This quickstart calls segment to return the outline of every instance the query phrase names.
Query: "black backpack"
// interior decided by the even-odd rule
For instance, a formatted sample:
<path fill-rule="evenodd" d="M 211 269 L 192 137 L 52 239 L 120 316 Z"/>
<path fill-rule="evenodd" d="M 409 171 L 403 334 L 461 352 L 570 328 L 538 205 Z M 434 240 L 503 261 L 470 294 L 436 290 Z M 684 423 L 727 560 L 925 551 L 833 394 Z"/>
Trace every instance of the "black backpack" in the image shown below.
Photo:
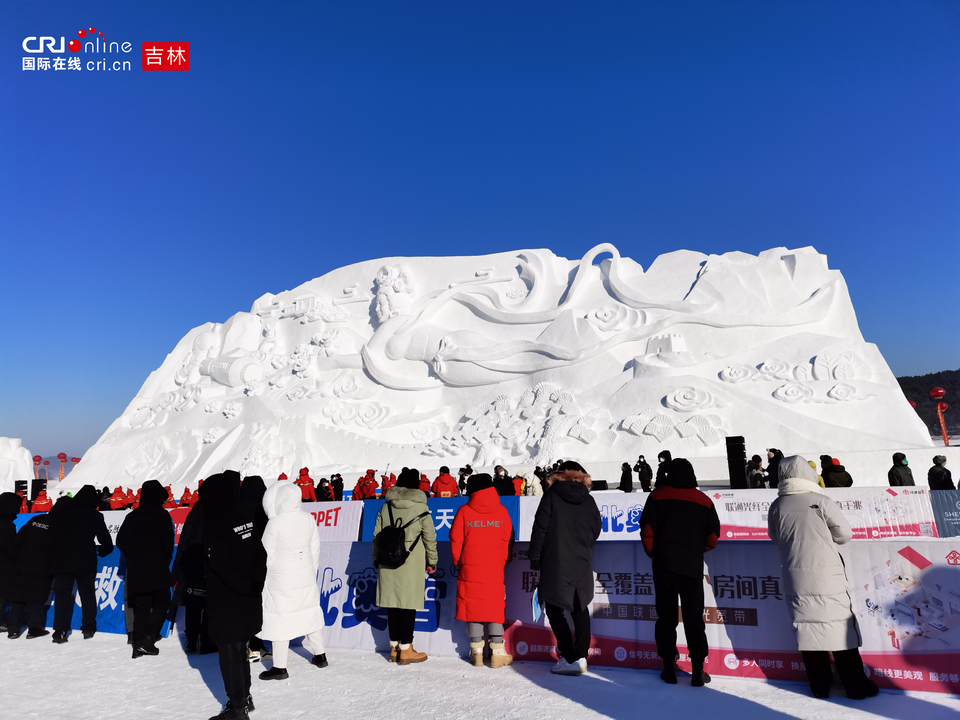
<path fill-rule="evenodd" d="M 405 544 L 405 529 L 414 523 L 429 515 L 429 511 L 421 514 L 402 525 L 402 517 L 394 520 L 391 505 L 387 503 L 390 521 L 389 525 L 383 526 L 376 537 L 377 547 L 377 554 L 376 561 L 380 568 L 391 569 L 397 569 L 403 565 L 420 540 L 419 534 L 408 551 Z"/>

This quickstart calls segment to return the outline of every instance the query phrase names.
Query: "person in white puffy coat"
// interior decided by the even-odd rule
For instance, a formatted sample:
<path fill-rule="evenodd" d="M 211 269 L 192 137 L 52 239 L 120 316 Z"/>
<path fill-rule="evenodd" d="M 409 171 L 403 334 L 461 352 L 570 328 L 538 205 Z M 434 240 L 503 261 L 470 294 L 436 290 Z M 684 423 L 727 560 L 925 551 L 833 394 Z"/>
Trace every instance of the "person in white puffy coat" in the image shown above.
<path fill-rule="evenodd" d="M 785 583 L 786 602 L 792 616 L 798 647 L 802 654 L 812 693 L 819 698 L 828 698 L 833 679 L 830 658 L 831 653 L 849 699 L 860 699 L 876 695 L 879 688 L 865 675 L 859 650 L 862 640 L 853 608 L 843 559 L 836 547 L 852 540 L 852 531 L 839 506 L 822 492 L 816 471 L 801 455 L 781 459 L 779 463 L 778 497 L 770 506 L 768 516 L 768 534 L 779 550 Z"/>
<path fill-rule="evenodd" d="M 288 679 L 287 663 L 290 640 L 304 636 L 303 647 L 312 653 L 311 663 L 319 668 L 327 667 L 322 634 L 324 623 L 320 602 L 317 578 L 320 555 L 320 542 L 315 520 L 311 515 L 301 509 L 301 490 L 292 483 L 280 481 L 268 488 L 263 497 L 263 506 L 269 520 L 263 535 L 262 542 L 267 555 L 267 575 L 262 593 L 263 621 L 260 637 L 272 641 L 273 665 L 271 669 L 260 674 L 260 680 Z"/>

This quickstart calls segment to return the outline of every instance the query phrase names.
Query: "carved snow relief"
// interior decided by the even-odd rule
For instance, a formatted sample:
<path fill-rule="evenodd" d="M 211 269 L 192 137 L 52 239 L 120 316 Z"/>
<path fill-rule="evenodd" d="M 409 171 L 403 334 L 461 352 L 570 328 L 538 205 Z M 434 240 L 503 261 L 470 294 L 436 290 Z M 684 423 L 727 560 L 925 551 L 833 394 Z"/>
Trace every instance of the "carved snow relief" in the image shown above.
<path fill-rule="evenodd" d="M 842 276 L 816 250 L 775 248 L 753 256 L 737 252 L 716 256 L 682 250 L 662 256 L 645 268 L 605 242 L 572 261 L 545 250 L 524 250 L 483 256 L 373 260 L 338 269 L 286 292 L 264 294 L 246 311 L 190 330 L 68 479 L 70 483 L 129 484 L 156 477 L 168 484 L 196 482 L 195 473 L 242 467 L 267 472 L 325 465 L 332 471 L 392 463 L 397 467 L 456 461 L 521 466 L 573 456 L 585 464 L 617 462 L 645 446 L 675 448 L 694 458 L 722 455 L 725 434 L 743 435 L 762 447 L 816 447 L 824 452 L 930 446 L 928 432 L 908 405 L 876 347 L 863 341 Z M 238 432 L 244 417 L 262 429 L 248 436 Z M 871 412 L 854 411 L 864 402 Z"/>

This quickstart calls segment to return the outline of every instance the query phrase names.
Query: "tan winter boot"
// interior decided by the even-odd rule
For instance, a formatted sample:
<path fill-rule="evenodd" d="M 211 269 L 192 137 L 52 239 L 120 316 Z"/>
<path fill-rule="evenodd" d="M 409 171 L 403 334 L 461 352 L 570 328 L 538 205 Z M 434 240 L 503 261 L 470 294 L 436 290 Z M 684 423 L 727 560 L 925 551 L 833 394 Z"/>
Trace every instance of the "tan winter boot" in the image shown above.
<path fill-rule="evenodd" d="M 412 646 L 412 644 L 400 644 L 399 646 L 400 650 L 397 661 L 399 665 L 406 665 L 414 663 L 420 663 L 425 661 L 429 658 L 426 653 L 417 652 Z"/>
<path fill-rule="evenodd" d="M 511 655 L 506 653 L 504 644 L 503 642 L 497 643 L 490 642 L 491 652 L 491 659 L 490 657 L 491 668 L 498 668 L 510 665 L 513 659 Z"/>
<path fill-rule="evenodd" d="M 395 641 L 390 641 L 390 649 L 389 662 L 393 663 L 397 663 L 398 653 L 398 647 L 399 643 Z"/>
<path fill-rule="evenodd" d="M 476 642 L 471 641 L 470 646 L 470 660 L 475 667 L 484 667 L 484 647 L 485 643 L 481 640 Z"/>

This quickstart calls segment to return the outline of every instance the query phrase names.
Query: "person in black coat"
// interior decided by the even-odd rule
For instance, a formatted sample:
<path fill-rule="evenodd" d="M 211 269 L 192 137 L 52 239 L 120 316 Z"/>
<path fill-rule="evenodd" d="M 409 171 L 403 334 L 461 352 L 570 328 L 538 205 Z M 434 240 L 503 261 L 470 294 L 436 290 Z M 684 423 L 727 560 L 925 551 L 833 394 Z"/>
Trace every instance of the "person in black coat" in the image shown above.
<path fill-rule="evenodd" d="M 933 465 L 928 471 L 928 485 L 933 490 L 954 490 L 955 488 L 950 471 L 945 467 L 947 460 L 945 456 L 938 455 L 933 458 Z"/>
<path fill-rule="evenodd" d="M 17 532 L 14 522 L 21 508 L 22 498 L 14 492 L 0 493 L 0 621 L 7 626 L 7 615 L 6 608 L 12 597 L 11 592 L 14 587 L 17 556 L 16 540 Z"/>
<path fill-rule="evenodd" d="M 784 456 L 781 450 L 774 448 L 768 448 L 768 464 L 766 471 L 770 488 L 774 489 L 778 487 L 779 479 L 779 465 Z"/>
<path fill-rule="evenodd" d="M 105 486 L 99 493 L 98 508 L 101 512 L 106 512 L 111 510 L 110 503 L 110 498 L 112 494 L 109 488 Z"/>
<path fill-rule="evenodd" d="M 166 490 L 157 480 L 150 480 L 142 484 L 140 506 L 125 517 L 117 536 L 117 546 L 124 555 L 126 563 L 126 575 L 125 580 L 128 600 L 133 610 L 133 646 L 132 657 L 136 659 L 144 655 L 159 655 L 154 641 L 159 637 L 170 601 L 171 574 L 169 569 L 174 547 L 175 531 L 171 517 L 163 507 L 168 495 Z"/>
<path fill-rule="evenodd" d="M 343 479 L 339 473 L 332 476 L 331 483 L 333 490 L 334 500 L 338 502 L 343 501 Z"/>
<path fill-rule="evenodd" d="M 113 551 L 113 543 L 102 515 L 99 511 L 99 497 L 93 485 L 84 485 L 73 499 L 58 515 L 55 523 L 54 588 L 55 600 L 53 641 L 58 644 L 67 642 L 74 602 L 73 588 L 75 583 L 81 600 L 82 612 L 81 628 L 84 639 L 92 638 L 97 629 L 96 618 L 97 608 L 95 585 L 98 562 L 97 556 L 105 557 Z"/>
<path fill-rule="evenodd" d="M 621 492 L 630 493 L 633 491 L 633 472 L 628 462 L 624 462 L 621 467 L 621 477 L 620 484 L 618 488 Z"/>
<path fill-rule="evenodd" d="M 557 650 L 561 658 L 551 672 L 568 675 L 579 675 L 584 671 L 591 638 L 589 605 L 594 595 L 594 579 L 592 563 L 592 549 L 601 531 L 601 515 L 590 492 L 591 479 L 582 466 L 572 460 L 561 464 L 558 472 L 548 476 L 548 488 L 537 509 L 529 547 L 530 570 L 540 571 L 538 591 L 557 641 Z M 574 626 L 574 638 L 563 611 L 570 612 Z"/>
<path fill-rule="evenodd" d="M 888 481 L 890 486 L 914 486 L 915 484 L 911 469 L 908 466 L 908 461 L 903 453 L 898 453 L 893 454 L 893 465 L 888 472 Z"/>
<path fill-rule="evenodd" d="M 210 639 L 208 626 L 209 614 L 206 608 L 206 589 L 204 565 L 203 534 L 205 514 L 202 498 L 198 497 L 192 506 L 182 528 L 173 567 L 173 579 L 176 584 L 173 603 L 184 608 L 186 644 L 185 652 L 206 654 L 217 652 L 218 648 Z"/>
<path fill-rule="evenodd" d="M 515 486 L 512 477 L 509 476 L 504 469 L 499 466 L 498 465 L 499 471 L 494 478 L 494 486 L 497 492 L 498 496 L 512 496 L 516 494 Z"/>
<path fill-rule="evenodd" d="M 228 471 L 207 479 L 199 490 L 206 514 L 203 533 L 205 573 L 210 637 L 218 645 L 220 669 L 229 701 L 216 720 L 233 720 L 247 717 L 248 710 L 253 709 L 250 693 L 250 669 L 247 654 L 247 641 L 261 630 L 262 622 L 262 603 L 261 594 L 266 574 L 266 555 L 255 527 L 255 516 L 243 510 L 239 502 L 240 476 L 236 472 Z"/>
<path fill-rule="evenodd" d="M 821 475 L 824 487 L 851 487 L 853 483 L 852 477 L 846 470 L 844 466 L 840 464 L 839 460 L 827 455 L 821 455 Z"/>
<path fill-rule="evenodd" d="M 28 626 L 27 639 L 33 639 L 50 633 L 45 629 L 47 609 L 53 578 L 53 565 L 55 550 L 54 524 L 59 513 L 72 501 L 64 497 L 59 499 L 48 513 L 31 518 L 17 533 L 17 558 L 15 582 L 11 592 L 11 612 L 8 624 L 8 637 L 13 639 L 21 636 L 24 619 Z"/>
<path fill-rule="evenodd" d="M 763 489 L 765 486 L 765 478 L 762 466 L 762 458 L 758 455 L 753 455 L 750 460 L 746 463 L 746 475 L 748 487 L 755 489 Z"/>
<path fill-rule="evenodd" d="M 262 539 L 268 520 L 262 501 L 267 488 L 261 476 L 248 476 L 243 479 L 237 498 L 240 511 L 246 515 L 252 515 L 254 520 L 254 527 L 258 540 Z"/>
<path fill-rule="evenodd" d="M 637 463 L 633 466 L 633 471 L 638 473 L 638 477 L 640 482 L 642 491 L 649 493 L 651 490 L 651 486 L 653 478 L 653 471 L 651 466 L 646 462 L 645 458 L 642 454 L 638 459 Z"/>
<path fill-rule="evenodd" d="M 668 471 L 669 465 L 672 460 L 672 455 L 670 451 L 665 450 L 658 453 L 658 466 L 656 476 L 656 487 L 659 487 L 662 481 L 666 485 L 666 478 Z"/>
<path fill-rule="evenodd" d="M 266 489 L 263 479 L 259 476 L 248 476 L 243 479 L 238 496 L 238 501 L 241 511 L 248 515 L 252 514 L 254 518 L 254 530 L 257 537 L 261 541 L 268 519 L 262 503 Z M 256 662 L 271 655 L 258 635 L 252 635 L 248 641 L 248 656 L 251 662 Z"/>
<path fill-rule="evenodd" d="M 704 606 L 704 553 L 715 548 L 720 532 L 719 518 L 710 498 L 698 490 L 694 469 L 687 459 L 679 458 L 671 461 L 668 471 L 668 485 L 658 485 L 648 499 L 640 518 L 641 539 L 646 553 L 653 561 L 653 574 L 657 615 L 655 637 L 659 655 L 665 665 L 660 677 L 669 684 L 676 684 L 677 633 L 679 601 L 683 608 L 683 624 L 692 665 L 691 684 L 700 687 L 711 680 L 703 668 L 708 649 L 703 616 Z"/>

